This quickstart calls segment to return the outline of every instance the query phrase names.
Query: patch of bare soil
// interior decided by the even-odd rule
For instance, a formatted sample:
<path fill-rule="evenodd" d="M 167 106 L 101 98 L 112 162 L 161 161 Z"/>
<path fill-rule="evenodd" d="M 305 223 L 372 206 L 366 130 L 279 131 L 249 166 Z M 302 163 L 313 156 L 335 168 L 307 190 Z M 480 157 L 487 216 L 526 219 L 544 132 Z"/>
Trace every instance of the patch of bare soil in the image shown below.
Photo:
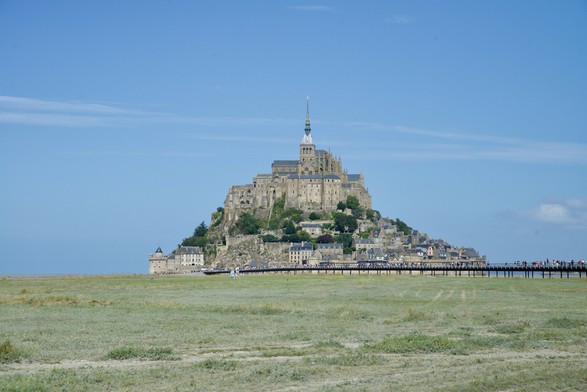
<path fill-rule="evenodd" d="M 211 353 L 209 348 L 203 353 L 191 355 L 182 355 L 178 360 L 142 360 L 138 359 L 118 360 L 88 360 L 84 359 L 72 360 L 64 360 L 54 363 L 26 362 L 22 362 L 0 365 L 0 375 L 29 374 L 56 369 L 95 369 L 99 368 L 108 369 L 130 369 L 154 367 L 164 364 L 170 364 L 182 366 L 196 363 L 210 359 L 218 359 L 216 360 L 229 359 L 235 361 L 282 361 L 299 358 L 299 356 L 294 357 L 284 356 L 263 356 L 263 351 L 259 350 L 248 351 L 236 350 L 226 347 L 217 348 Z M 306 347 L 305 345 L 287 347 L 293 349 Z"/>

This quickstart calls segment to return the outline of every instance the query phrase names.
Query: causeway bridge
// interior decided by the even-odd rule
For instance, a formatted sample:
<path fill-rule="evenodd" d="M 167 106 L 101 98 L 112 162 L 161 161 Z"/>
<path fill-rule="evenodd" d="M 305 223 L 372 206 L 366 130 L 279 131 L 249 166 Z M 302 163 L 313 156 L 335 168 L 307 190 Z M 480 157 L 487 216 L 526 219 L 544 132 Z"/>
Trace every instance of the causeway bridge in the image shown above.
<path fill-rule="evenodd" d="M 431 265 L 423 266 L 399 265 L 347 265 L 345 266 L 307 266 L 285 267 L 251 268 L 245 268 L 239 269 L 239 274 L 338 274 L 351 275 L 355 274 L 388 275 L 416 275 L 478 277 L 511 277 L 534 278 L 587 278 L 587 266 L 583 265 L 563 266 L 558 267 L 552 266 L 444 266 Z M 209 270 L 203 272 L 207 275 L 230 274 L 230 268 L 220 270 Z"/>

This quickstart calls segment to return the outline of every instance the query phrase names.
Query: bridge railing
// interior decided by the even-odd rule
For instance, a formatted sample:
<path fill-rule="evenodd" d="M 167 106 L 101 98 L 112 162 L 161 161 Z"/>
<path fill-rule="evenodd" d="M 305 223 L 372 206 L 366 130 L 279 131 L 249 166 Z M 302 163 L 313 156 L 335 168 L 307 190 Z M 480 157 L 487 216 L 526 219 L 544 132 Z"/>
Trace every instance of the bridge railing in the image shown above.
<path fill-rule="evenodd" d="M 351 274 L 355 272 L 359 273 L 364 272 L 395 272 L 399 274 L 403 272 L 424 274 L 426 271 L 435 276 L 437 272 L 446 275 L 452 272 L 457 276 L 463 276 L 463 272 L 468 276 L 486 276 L 491 277 L 491 275 L 509 277 L 517 276 L 532 277 L 536 274 L 543 277 L 550 277 L 559 273 L 561 278 L 565 273 L 567 277 L 578 275 L 578 277 L 587 277 L 587 267 L 583 265 L 561 266 L 470 266 L 444 265 L 442 266 L 434 265 L 347 265 L 345 266 L 293 266 L 258 268 L 244 268 L 239 270 L 239 273 L 245 274 L 256 273 L 292 273 L 315 272 L 320 273 L 337 272 L 344 273 L 345 271 Z M 221 269 L 219 270 L 208 270 L 203 273 L 207 275 L 226 274 L 230 274 L 231 269 Z"/>

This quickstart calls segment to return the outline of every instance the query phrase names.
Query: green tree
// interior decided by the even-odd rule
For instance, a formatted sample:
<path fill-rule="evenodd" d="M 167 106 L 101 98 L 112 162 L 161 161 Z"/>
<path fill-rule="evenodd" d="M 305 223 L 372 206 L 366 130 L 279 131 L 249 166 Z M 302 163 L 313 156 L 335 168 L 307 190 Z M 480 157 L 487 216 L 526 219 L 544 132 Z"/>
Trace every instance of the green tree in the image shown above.
<path fill-rule="evenodd" d="M 271 211 L 268 223 L 267 224 L 267 228 L 270 230 L 275 230 L 282 227 L 283 214 L 284 210 L 285 200 L 285 194 L 274 201 Z"/>
<path fill-rule="evenodd" d="M 218 226 L 222 221 L 223 219 L 224 212 L 224 208 L 222 207 L 218 207 L 216 211 L 212 213 L 212 221 L 211 226 L 214 227 Z"/>
<path fill-rule="evenodd" d="M 208 228 L 204 221 L 202 221 L 194 231 L 194 236 L 197 237 L 203 237 L 207 235 L 208 229 Z"/>
<path fill-rule="evenodd" d="M 321 219 L 321 214 L 318 213 L 314 211 L 309 214 L 309 219 L 312 220 L 312 221 Z"/>
<path fill-rule="evenodd" d="M 360 206 L 358 198 L 354 196 L 350 195 L 347 198 L 346 203 L 346 207 L 351 209 L 353 210 L 358 207 Z"/>
<path fill-rule="evenodd" d="M 352 214 L 355 218 L 360 219 L 362 218 L 365 212 L 363 207 L 359 205 L 352 209 Z"/>
<path fill-rule="evenodd" d="M 289 235 L 297 233 L 296 232 L 296 228 L 293 222 L 289 220 L 285 222 L 284 223 L 284 230 L 285 234 Z"/>
<path fill-rule="evenodd" d="M 344 202 L 340 201 L 337 205 L 337 209 L 340 210 L 344 211 L 346 208 L 346 204 Z"/>
<path fill-rule="evenodd" d="M 298 242 L 305 241 L 309 242 L 313 239 L 312 238 L 309 233 L 306 232 L 302 230 L 301 230 L 296 233 L 298 237 Z"/>
<path fill-rule="evenodd" d="M 203 249 L 206 247 L 207 243 L 207 238 L 205 237 L 199 237 L 191 236 L 186 238 L 182 241 L 181 246 L 198 246 L 202 248 Z"/>
<path fill-rule="evenodd" d="M 198 246 L 205 249 L 208 241 L 207 238 L 208 228 L 203 220 L 196 228 L 193 235 L 184 239 L 181 244 L 181 246 Z"/>
<path fill-rule="evenodd" d="M 404 233 L 404 235 L 410 235 L 413 229 L 406 224 L 406 223 L 402 221 L 398 218 L 397 217 L 395 223 L 396 225 L 398 230 Z"/>
<path fill-rule="evenodd" d="M 351 215 L 347 215 L 343 213 L 334 213 L 334 227 L 336 231 L 343 232 L 347 232 L 351 233 L 355 231 L 358 227 L 357 219 Z"/>
<path fill-rule="evenodd" d="M 295 234 L 286 234 L 282 236 L 281 241 L 282 242 L 301 242 L 301 241 L 297 233 L 293 233 Z"/>
<path fill-rule="evenodd" d="M 343 253 L 346 254 L 350 254 L 352 253 L 354 249 L 352 247 L 353 238 L 351 234 L 347 233 L 341 233 L 335 237 L 335 241 L 342 244 L 343 246 Z"/>
<path fill-rule="evenodd" d="M 287 209 L 283 212 L 283 217 L 286 218 L 290 218 L 293 222 L 298 223 L 303 219 L 303 211 L 292 207 Z"/>
<path fill-rule="evenodd" d="M 261 237 L 263 242 L 279 242 L 280 240 L 279 238 L 271 234 L 266 234 Z"/>
<path fill-rule="evenodd" d="M 275 210 L 279 210 L 283 211 L 285 204 L 285 195 L 282 196 L 274 201 L 273 208 Z"/>
<path fill-rule="evenodd" d="M 239 218 L 235 225 L 238 231 L 243 234 L 258 234 L 260 229 L 260 225 L 258 220 L 251 214 L 245 211 Z"/>
<path fill-rule="evenodd" d="M 316 238 L 316 242 L 319 243 L 333 243 L 334 241 L 334 237 L 330 234 L 326 233 L 321 235 Z"/>

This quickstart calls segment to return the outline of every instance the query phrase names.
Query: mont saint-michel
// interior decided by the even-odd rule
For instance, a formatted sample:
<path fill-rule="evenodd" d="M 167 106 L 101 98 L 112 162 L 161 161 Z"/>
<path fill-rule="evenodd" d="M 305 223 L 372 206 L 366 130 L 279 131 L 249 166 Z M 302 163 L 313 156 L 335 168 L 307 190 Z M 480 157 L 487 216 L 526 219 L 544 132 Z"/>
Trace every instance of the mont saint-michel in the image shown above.
<path fill-rule="evenodd" d="M 149 257 L 149 274 L 166 274 L 195 272 L 206 267 L 252 267 L 318 265 L 322 266 L 370 263 L 450 263 L 484 265 L 487 259 L 471 247 L 456 247 L 440 239 L 432 239 L 426 234 L 413 229 L 398 218 L 394 219 L 385 218 L 372 207 L 372 199 L 366 186 L 364 173 L 349 173 L 343 165 L 342 159 L 329 150 L 317 148 L 312 134 L 309 105 L 307 100 L 304 132 L 299 147 L 299 158 L 294 160 L 277 159 L 272 162 L 270 172 L 255 175 L 249 184 L 230 186 L 224 205 L 212 213 L 210 225 L 203 222 L 196 228 L 192 236 L 185 238 L 177 248 L 166 256 L 160 247 Z"/>

